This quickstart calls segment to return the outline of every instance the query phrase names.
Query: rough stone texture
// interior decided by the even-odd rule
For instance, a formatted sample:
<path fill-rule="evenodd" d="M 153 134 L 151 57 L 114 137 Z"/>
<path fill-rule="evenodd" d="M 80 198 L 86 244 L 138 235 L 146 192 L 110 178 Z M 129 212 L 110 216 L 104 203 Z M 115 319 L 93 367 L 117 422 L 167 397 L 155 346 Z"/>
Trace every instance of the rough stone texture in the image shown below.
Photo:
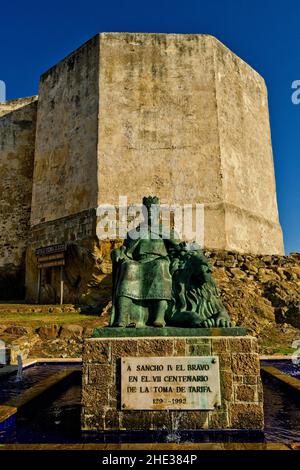
<path fill-rule="evenodd" d="M 285 354 L 294 352 L 292 345 L 294 340 L 299 339 L 300 317 L 300 254 L 293 253 L 288 256 L 263 256 L 245 255 L 235 252 L 205 252 L 214 267 L 213 275 L 220 289 L 222 299 L 231 317 L 237 324 L 246 327 L 250 335 L 257 336 L 260 353 L 272 354 L 276 353 Z M 237 352 L 244 352 L 246 347 L 241 341 L 242 350 Z"/>
<path fill-rule="evenodd" d="M 117 204 L 120 195 L 127 195 L 129 203 L 139 203 L 145 194 L 154 193 L 165 203 L 205 203 L 205 246 L 210 249 L 234 249 L 242 252 L 265 253 L 283 253 L 283 245 L 278 216 L 266 88 L 262 77 L 215 38 L 204 35 L 118 33 L 100 33 L 41 76 L 37 124 L 37 132 L 31 220 L 32 229 L 27 256 L 27 301 L 36 301 L 37 270 L 34 248 L 58 242 L 71 244 L 64 295 L 66 301 L 95 306 L 104 305 L 109 281 L 109 252 L 114 242 L 99 242 L 96 233 L 96 216 L 91 214 L 99 204 Z M 58 296 L 59 270 L 54 269 L 51 282 L 42 281 L 42 302 L 55 302 Z M 80 222 L 87 215 L 94 220 Z"/>
<path fill-rule="evenodd" d="M 36 101 L 38 97 L 36 96 L 30 96 L 32 97 L 27 97 L 16 99 L 15 99 L 0 103 L 0 117 L 12 112 L 19 108 L 20 108 Z"/>
<path fill-rule="evenodd" d="M 25 251 L 28 238 L 32 189 L 35 133 L 36 127 L 36 114 L 37 104 L 36 97 L 10 101 L 0 106 L 0 200 L 0 299 L 12 299 L 24 298 L 25 258 Z"/>
<path fill-rule="evenodd" d="M 99 90 L 98 82 L 99 78 L 99 38 L 96 36 L 40 77 L 39 100 L 37 120 L 37 131 L 31 219 L 32 226 L 46 221 L 50 221 L 96 207 L 97 203 L 97 158 Z"/>
<path fill-rule="evenodd" d="M 205 203 L 205 247 L 217 249 L 235 249 L 242 252 L 265 253 L 283 253 L 283 242 L 278 217 L 266 87 L 262 77 L 215 38 L 206 35 L 145 34 L 103 33 L 100 37 L 100 100 L 98 167 L 99 193 L 98 202 L 116 204 L 120 195 L 128 195 L 130 202 L 137 203 L 144 194 L 155 193 L 165 203 Z"/>
<path fill-rule="evenodd" d="M 256 351 L 256 339 L 246 335 L 246 337 L 241 337 L 161 338 L 150 339 L 145 337 L 131 338 L 87 339 L 84 344 L 83 361 L 82 429 L 87 430 L 132 430 L 171 429 L 176 422 L 176 429 L 263 429 L 263 402 L 258 355 Z M 221 409 L 212 411 L 143 411 L 139 410 L 127 411 L 120 411 L 120 359 L 125 356 L 140 357 L 148 354 L 154 357 L 177 356 L 189 356 L 191 347 L 193 343 L 201 349 L 194 354 L 201 355 L 212 355 L 211 351 L 218 351 L 220 362 L 220 372 L 222 404 Z M 253 377 L 251 385 L 242 382 L 248 382 L 249 374 Z M 230 356 L 233 361 L 222 360 L 226 356 Z M 219 350 L 222 343 L 224 350 Z M 151 342 L 151 353 L 148 349 Z M 244 352 L 237 352 L 244 348 Z"/>

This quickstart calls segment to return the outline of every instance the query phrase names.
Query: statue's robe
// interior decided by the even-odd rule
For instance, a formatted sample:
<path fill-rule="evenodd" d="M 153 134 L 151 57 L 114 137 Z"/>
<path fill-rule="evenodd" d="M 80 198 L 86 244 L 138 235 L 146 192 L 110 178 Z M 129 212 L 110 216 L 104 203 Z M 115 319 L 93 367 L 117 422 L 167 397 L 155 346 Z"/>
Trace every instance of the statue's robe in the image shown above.
<path fill-rule="evenodd" d="M 114 280 L 115 284 L 115 297 L 125 296 L 137 300 L 171 300 L 172 292 L 172 280 L 170 272 L 170 261 L 168 257 L 169 250 L 177 243 L 174 232 L 166 238 L 166 234 L 161 227 L 156 231 L 149 231 L 148 226 L 141 224 L 135 231 L 141 236 L 135 240 L 129 231 L 124 242 L 124 251 L 122 260 L 114 267 L 117 272 Z"/>

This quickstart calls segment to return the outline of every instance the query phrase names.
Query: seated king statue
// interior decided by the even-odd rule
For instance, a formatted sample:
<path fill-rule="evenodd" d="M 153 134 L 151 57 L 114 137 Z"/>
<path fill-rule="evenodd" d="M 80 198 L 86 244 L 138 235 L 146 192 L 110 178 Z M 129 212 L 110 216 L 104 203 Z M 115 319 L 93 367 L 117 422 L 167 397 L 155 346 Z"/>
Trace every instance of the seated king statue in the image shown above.
<path fill-rule="evenodd" d="M 220 299 L 219 293 L 211 274 L 212 269 L 199 246 L 193 243 L 181 242 L 174 230 L 164 228 L 159 219 L 160 208 L 158 197 L 143 197 L 143 209 L 144 221 L 133 230 L 128 232 L 122 246 L 112 251 L 113 275 L 113 302 L 110 325 L 114 327 L 132 327 L 139 328 L 147 326 L 154 327 L 174 326 L 183 327 L 231 327 L 232 325 L 228 314 Z"/>

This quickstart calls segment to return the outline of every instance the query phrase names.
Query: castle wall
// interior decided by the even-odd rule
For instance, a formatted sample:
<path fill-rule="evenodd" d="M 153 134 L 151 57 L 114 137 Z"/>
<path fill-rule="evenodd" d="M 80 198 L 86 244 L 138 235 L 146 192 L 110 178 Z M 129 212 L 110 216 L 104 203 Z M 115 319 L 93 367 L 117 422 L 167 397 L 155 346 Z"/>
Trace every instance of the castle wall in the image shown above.
<path fill-rule="evenodd" d="M 31 221 L 32 226 L 42 222 L 46 222 L 70 215 L 97 206 L 97 158 L 99 90 L 98 81 L 99 57 L 98 36 L 96 36 L 43 75 L 40 79 L 34 176 Z"/>
<path fill-rule="evenodd" d="M 155 194 L 165 203 L 217 202 L 222 200 L 222 192 L 220 172 L 220 155 L 215 91 L 213 43 L 209 36 L 197 35 L 102 33 L 100 37 L 100 98 L 98 171 L 99 189 L 99 202 L 118 203 L 118 195 L 127 195 L 130 202 L 139 203 L 144 195 Z"/>
<path fill-rule="evenodd" d="M 281 229 L 278 218 L 278 212 L 276 196 L 276 188 L 269 119 L 267 88 L 263 78 L 247 64 L 218 41 L 215 41 L 216 97 L 218 113 L 218 125 L 220 142 L 223 197 L 226 215 L 225 231 L 226 235 L 226 248 L 255 253 L 283 253 L 283 242 Z"/>
<path fill-rule="evenodd" d="M 268 105 L 266 88 L 262 77 L 215 38 L 205 35 L 102 33 L 100 37 L 100 102 L 98 164 L 98 202 L 117 203 L 119 195 L 127 195 L 129 202 L 139 202 L 144 194 L 155 194 L 165 203 L 205 203 L 205 226 L 204 243 L 207 248 L 222 249 L 234 249 L 242 252 L 265 253 L 283 253 L 283 240 L 278 218 L 274 169 L 270 136 Z"/>
<path fill-rule="evenodd" d="M 35 97 L 6 103 L 1 105 L 0 114 L 0 195 L 0 212 L 1 216 L 0 225 L 0 299 L 15 299 L 24 297 L 25 256 L 29 227 L 32 190 L 32 184 L 37 101 Z"/>

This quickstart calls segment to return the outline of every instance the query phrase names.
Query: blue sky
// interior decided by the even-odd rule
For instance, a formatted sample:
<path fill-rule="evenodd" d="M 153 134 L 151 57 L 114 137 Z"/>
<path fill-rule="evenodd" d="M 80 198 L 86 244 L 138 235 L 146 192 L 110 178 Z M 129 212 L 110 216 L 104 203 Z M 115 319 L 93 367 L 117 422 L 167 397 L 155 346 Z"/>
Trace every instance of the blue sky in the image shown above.
<path fill-rule="evenodd" d="M 300 37 L 300 3 L 289 0 L 152 0 L 87 0 L 83 1 L 69 0 L 54 0 L 50 2 L 13 0 L 9 2 L 2 1 L 0 7 L 0 80 L 7 82 L 7 99 L 37 94 L 39 75 L 98 32 L 107 31 L 197 33 L 204 33 L 214 35 L 261 74 L 265 79 L 268 86 L 272 136 L 276 175 L 280 218 L 284 233 L 286 252 L 295 251 L 300 252 L 300 219 L 299 215 L 300 197 L 300 105 L 293 105 L 291 99 L 291 83 L 295 80 L 300 80 L 300 55 L 299 51 Z"/>

